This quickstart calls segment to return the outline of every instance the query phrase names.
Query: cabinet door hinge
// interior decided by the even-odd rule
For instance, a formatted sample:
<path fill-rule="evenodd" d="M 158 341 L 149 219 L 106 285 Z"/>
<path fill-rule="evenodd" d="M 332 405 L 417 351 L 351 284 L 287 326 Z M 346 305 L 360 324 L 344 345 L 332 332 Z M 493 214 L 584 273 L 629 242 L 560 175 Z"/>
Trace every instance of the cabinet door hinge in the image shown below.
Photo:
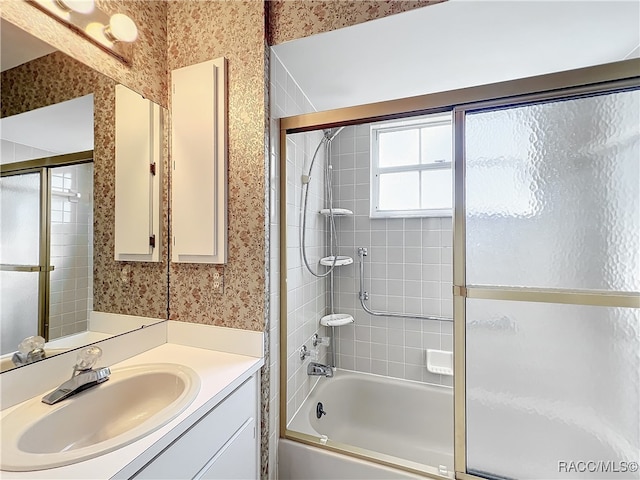
<path fill-rule="evenodd" d="M 155 248 L 156 244 L 156 241 L 155 234 L 149 237 L 149 245 L 153 248 Z"/>
<path fill-rule="evenodd" d="M 155 162 L 150 164 L 150 173 L 155 176 L 156 174 L 156 164 Z"/>

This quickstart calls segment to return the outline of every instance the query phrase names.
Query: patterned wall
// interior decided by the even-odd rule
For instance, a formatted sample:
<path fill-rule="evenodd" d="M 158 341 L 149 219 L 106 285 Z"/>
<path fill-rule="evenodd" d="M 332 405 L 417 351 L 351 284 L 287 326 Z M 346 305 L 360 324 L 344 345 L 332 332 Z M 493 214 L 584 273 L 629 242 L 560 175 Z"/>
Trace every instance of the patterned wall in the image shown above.
<path fill-rule="evenodd" d="M 274 45 L 320 33 L 350 26 L 391 15 L 433 4 L 440 3 L 444 0 L 368 0 L 364 1 L 326 0 L 308 0 L 302 1 L 280 0 L 270 0 L 268 4 L 269 41 L 270 45 Z"/>
<path fill-rule="evenodd" d="M 265 137 L 266 127 L 264 31 L 264 6 L 262 2 L 248 1 L 217 2 L 175 1 L 168 4 L 168 69 L 171 70 L 225 56 L 228 60 L 228 176 L 229 260 L 225 268 L 206 264 L 170 264 L 170 319 L 262 331 L 265 327 L 265 210 Z M 224 271 L 224 294 L 215 294 L 212 289 L 213 275 L 217 270 Z"/>
<path fill-rule="evenodd" d="M 1 73 L 1 117 L 11 116 L 86 95 L 113 85 L 113 81 L 58 51 Z"/>
<path fill-rule="evenodd" d="M 138 263 L 118 262 L 114 261 L 115 154 L 115 82 L 107 77 L 60 52 L 56 52 L 1 73 L 1 87 L 2 117 L 9 116 L 94 93 L 94 200 L 94 310 L 99 311 L 162 318 L 167 317 L 167 262 L 151 263 Z M 165 206 L 168 201 L 168 181 L 165 176 L 163 199 Z M 165 231 L 163 258 L 167 258 L 167 240 Z M 165 208 L 165 223 L 169 214 Z M 165 161 L 165 171 L 169 168 Z"/>

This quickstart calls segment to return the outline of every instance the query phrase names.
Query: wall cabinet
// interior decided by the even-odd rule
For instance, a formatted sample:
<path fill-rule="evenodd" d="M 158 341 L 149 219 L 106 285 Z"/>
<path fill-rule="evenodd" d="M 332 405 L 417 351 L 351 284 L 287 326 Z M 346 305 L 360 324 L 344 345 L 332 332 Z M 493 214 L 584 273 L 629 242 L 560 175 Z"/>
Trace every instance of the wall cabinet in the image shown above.
<path fill-rule="evenodd" d="M 189 66 L 172 71 L 171 88 L 172 162 L 172 262 L 225 264 L 227 260 L 227 113 L 226 59 L 219 59 Z"/>
<path fill-rule="evenodd" d="M 122 261 L 135 261 L 160 262 L 162 213 L 162 110 L 159 106 L 122 85 L 117 85 L 115 91 L 115 224 L 115 259 Z"/>
<path fill-rule="evenodd" d="M 135 479 L 244 479 L 259 479 L 259 436 L 258 383 L 257 374 L 255 374 L 214 408 L 207 413 L 180 437 L 171 444 L 134 476 Z"/>

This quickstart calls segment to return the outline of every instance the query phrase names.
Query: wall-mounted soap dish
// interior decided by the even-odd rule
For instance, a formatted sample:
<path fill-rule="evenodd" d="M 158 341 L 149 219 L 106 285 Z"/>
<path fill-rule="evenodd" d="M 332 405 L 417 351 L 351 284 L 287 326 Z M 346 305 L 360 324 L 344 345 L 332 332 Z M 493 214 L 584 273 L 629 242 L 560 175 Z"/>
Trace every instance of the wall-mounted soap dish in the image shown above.
<path fill-rule="evenodd" d="M 443 375 L 453 376 L 454 372 L 453 367 L 453 353 L 448 351 L 427 349 L 426 356 L 427 370 L 430 372 Z"/>
<path fill-rule="evenodd" d="M 320 324 L 324 326 L 341 326 L 349 324 L 354 322 L 354 318 L 348 314 L 339 314 L 333 313 L 335 314 L 331 314 L 323 316 L 320 321 Z"/>
<path fill-rule="evenodd" d="M 351 257 L 338 255 L 335 261 L 335 266 L 342 266 L 349 265 L 353 263 L 353 259 Z M 321 265 L 331 267 L 334 263 L 334 256 L 329 256 L 321 259 L 320 261 Z"/>
<path fill-rule="evenodd" d="M 342 208 L 334 208 L 330 209 L 326 208 L 320 210 L 319 213 L 323 215 L 328 216 L 333 212 L 333 216 L 348 216 L 353 215 L 353 212 L 350 210 Z"/>

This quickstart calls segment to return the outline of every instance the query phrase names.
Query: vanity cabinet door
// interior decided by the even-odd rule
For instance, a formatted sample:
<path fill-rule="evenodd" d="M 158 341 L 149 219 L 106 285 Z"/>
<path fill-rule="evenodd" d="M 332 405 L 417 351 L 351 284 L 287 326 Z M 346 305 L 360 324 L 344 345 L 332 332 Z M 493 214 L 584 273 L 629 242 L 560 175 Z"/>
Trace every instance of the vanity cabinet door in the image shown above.
<path fill-rule="evenodd" d="M 258 379 L 254 375 L 220 403 L 201 418 L 188 430 L 165 449 L 132 478 L 139 479 L 152 479 L 233 478 L 252 479 L 257 478 L 258 445 L 255 427 L 257 423 L 258 407 Z"/>
<path fill-rule="evenodd" d="M 195 478 L 197 480 L 243 480 L 257 478 L 257 454 L 247 455 L 248 452 L 254 452 L 256 447 L 256 424 L 255 419 L 251 419 L 244 424 L 241 428 L 218 453 L 203 469 Z"/>

